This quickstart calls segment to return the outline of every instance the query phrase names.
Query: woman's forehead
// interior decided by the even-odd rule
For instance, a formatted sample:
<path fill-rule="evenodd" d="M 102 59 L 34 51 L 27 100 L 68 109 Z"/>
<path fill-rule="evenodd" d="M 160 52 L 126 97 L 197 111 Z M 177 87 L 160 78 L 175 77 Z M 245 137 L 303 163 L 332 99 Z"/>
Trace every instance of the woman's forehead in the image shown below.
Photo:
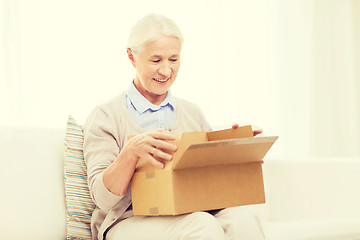
<path fill-rule="evenodd" d="M 170 56 L 175 55 L 173 56 L 178 55 L 180 54 L 181 46 L 179 39 L 175 37 L 167 36 L 162 36 L 157 39 L 153 41 L 149 42 L 144 45 L 143 52 L 147 55 L 153 56 L 157 56 L 159 57 L 165 55 Z"/>

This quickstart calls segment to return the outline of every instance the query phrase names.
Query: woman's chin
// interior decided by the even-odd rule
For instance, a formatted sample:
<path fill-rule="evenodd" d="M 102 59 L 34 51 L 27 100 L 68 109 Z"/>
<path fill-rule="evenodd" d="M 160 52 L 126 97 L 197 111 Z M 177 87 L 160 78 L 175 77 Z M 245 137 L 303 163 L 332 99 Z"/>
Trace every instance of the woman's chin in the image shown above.
<path fill-rule="evenodd" d="M 168 81 L 159 83 L 161 82 L 154 81 L 154 85 L 153 83 L 152 88 L 153 91 L 151 92 L 158 94 L 158 95 L 162 95 L 166 93 L 167 93 L 167 92 L 170 88 L 172 85 L 172 81 L 168 80 Z"/>
<path fill-rule="evenodd" d="M 162 91 L 156 90 L 151 93 L 153 94 L 160 97 L 161 96 L 166 96 L 167 94 L 168 88 L 166 91 Z"/>

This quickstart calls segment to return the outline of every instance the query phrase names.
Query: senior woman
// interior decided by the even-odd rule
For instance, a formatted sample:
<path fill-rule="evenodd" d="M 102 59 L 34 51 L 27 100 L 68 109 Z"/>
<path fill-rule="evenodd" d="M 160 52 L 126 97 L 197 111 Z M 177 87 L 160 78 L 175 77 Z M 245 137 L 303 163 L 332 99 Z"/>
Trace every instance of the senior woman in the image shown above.
<path fill-rule="evenodd" d="M 93 213 L 91 224 L 93 239 L 119 240 L 124 239 L 167 239 L 242 239 L 246 240 L 255 239 L 265 239 L 258 219 L 244 212 L 243 208 L 239 207 L 229 208 L 214 212 L 198 212 L 176 216 L 164 216 L 154 217 L 132 216 L 131 194 L 129 186 L 139 158 L 145 159 L 158 168 L 164 167 L 164 161 L 171 161 L 173 153 L 177 150 L 177 146 L 169 142 L 176 139 L 170 132 L 207 131 L 211 129 L 200 109 L 195 105 L 182 99 L 174 97 L 169 89 L 175 80 L 180 66 L 180 56 L 183 39 L 181 32 L 173 21 L 163 16 L 151 14 L 139 20 L 133 27 L 129 37 L 127 52 L 128 57 L 136 71 L 136 75 L 128 90 L 110 101 L 95 108 L 89 116 L 85 126 L 84 153 L 88 170 L 89 188 L 96 207 Z M 129 135 L 136 136 L 127 141 Z"/>

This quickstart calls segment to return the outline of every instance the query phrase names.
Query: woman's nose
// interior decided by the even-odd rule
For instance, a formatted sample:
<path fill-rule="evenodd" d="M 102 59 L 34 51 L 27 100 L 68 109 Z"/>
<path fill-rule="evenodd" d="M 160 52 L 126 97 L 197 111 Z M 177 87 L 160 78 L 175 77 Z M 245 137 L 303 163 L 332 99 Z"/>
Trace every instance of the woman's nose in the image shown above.
<path fill-rule="evenodd" d="M 171 75 L 172 70 L 169 64 L 168 63 L 163 63 L 160 67 L 159 69 L 159 73 L 164 76 L 166 77 L 170 77 Z"/>

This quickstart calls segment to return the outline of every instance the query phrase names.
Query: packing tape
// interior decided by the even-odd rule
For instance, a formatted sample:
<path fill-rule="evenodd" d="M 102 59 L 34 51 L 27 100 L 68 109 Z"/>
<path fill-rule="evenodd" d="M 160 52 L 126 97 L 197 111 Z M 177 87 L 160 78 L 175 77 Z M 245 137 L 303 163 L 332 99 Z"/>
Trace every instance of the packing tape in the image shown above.
<path fill-rule="evenodd" d="M 158 207 L 152 207 L 154 208 L 149 208 L 149 214 L 154 215 L 158 215 Z"/>
<path fill-rule="evenodd" d="M 147 171 L 146 174 L 146 179 L 150 179 L 155 177 L 155 171 Z"/>

